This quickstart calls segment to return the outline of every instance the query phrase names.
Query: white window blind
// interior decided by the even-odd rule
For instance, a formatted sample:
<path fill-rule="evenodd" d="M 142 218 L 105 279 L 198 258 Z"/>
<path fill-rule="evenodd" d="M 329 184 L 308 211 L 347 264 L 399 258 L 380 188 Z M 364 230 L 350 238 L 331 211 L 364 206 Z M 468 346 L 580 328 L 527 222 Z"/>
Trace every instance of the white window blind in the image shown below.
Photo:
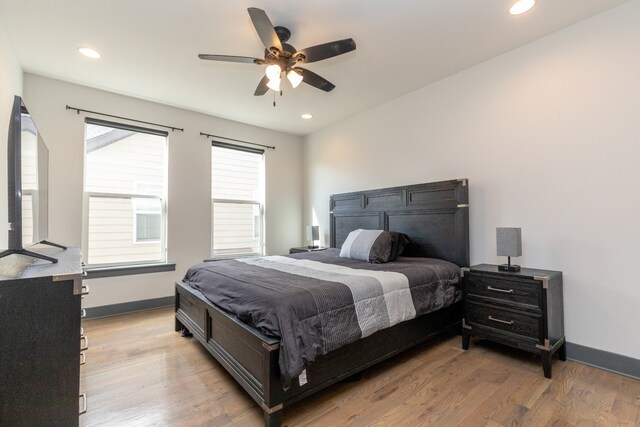
<path fill-rule="evenodd" d="M 131 127 L 87 118 L 86 131 L 86 150 L 85 159 L 83 252 L 88 265 L 110 265 L 161 262 L 166 261 L 166 221 L 167 133 Z"/>
<path fill-rule="evenodd" d="M 230 147 L 226 144 L 217 145 L 214 141 L 211 152 L 212 171 L 212 257 L 217 258 L 258 255 L 263 255 L 264 239 L 264 155 L 262 150 L 258 150 Z"/>

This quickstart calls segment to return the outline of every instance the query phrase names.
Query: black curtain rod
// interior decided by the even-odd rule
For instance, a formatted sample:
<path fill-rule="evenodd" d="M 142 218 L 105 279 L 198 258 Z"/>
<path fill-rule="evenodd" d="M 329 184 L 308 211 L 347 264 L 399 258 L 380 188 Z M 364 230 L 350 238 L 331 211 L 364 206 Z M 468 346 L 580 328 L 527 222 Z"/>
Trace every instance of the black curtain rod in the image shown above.
<path fill-rule="evenodd" d="M 66 110 L 75 110 L 79 115 L 81 111 L 82 112 L 88 113 L 125 120 L 150 125 L 156 126 L 169 129 L 173 131 L 177 130 L 183 132 L 185 129 L 176 127 L 164 125 L 150 122 L 133 119 L 125 117 L 108 114 L 79 108 L 66 105 Z"/>
<path fill-rule="evenodd" d="M 203 132 L 199 132 L 201 136 L 205 136 L 208 138 L 218 138 L 233 141 L 252 145 L 275 150 L 276 148 L 275 146 L 271 146 L 255 143 L 237 139 L 221 136 L 209 134 Z"/>

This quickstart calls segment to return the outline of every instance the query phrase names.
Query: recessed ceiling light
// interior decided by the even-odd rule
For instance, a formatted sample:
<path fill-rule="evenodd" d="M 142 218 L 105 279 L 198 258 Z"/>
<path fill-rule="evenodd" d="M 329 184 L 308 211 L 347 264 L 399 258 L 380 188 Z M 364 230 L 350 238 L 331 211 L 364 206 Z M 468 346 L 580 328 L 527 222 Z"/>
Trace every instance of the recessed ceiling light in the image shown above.
<path fill-rule="evenodd" d="M 509 13 L 513 15 L 518 15 L 526 12 L 532 8 L 535 4 L 535 0 L 518 0 L 517 2 L 513 4 L 509 10 Z"/>
<path fill-rule="evenodd" d="M 93 59 L 97 59 L 101 57 L 101 55 L 96 51 L 90 48 L 83 47 L 79 47 L 81 48 L 78 48 L 79 53 L 80 53 L 85 56 Z"/>
<path fill-rule="evenodd" d="M 311 114 L 307 113 L 303 114 L 300 116 L 304 119 L 311 119 L 313 116 Z"/>

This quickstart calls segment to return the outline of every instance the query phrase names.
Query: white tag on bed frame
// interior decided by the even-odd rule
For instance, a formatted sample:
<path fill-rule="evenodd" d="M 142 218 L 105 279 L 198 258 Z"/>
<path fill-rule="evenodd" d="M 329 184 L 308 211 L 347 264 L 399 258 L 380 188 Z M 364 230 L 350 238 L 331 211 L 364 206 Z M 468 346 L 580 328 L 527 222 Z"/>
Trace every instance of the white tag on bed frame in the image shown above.
<path fill-rule="evenodd" d="M 299 382 L 299 385 L 302 386 L 306 384 L 307 382 L 307 380 L 306 369 L 302 371 L 298 378 Z"/>

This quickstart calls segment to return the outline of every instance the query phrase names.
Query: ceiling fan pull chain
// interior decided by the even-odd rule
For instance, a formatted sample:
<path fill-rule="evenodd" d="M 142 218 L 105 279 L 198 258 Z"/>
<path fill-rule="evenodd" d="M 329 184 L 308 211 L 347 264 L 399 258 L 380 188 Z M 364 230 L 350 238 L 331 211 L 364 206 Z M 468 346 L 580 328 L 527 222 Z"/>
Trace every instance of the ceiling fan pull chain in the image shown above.
<path fill-rule="evenodd" d="M 275 92 L 274 90 L 273 93 L 273 107 L 276 107 Z"/>

